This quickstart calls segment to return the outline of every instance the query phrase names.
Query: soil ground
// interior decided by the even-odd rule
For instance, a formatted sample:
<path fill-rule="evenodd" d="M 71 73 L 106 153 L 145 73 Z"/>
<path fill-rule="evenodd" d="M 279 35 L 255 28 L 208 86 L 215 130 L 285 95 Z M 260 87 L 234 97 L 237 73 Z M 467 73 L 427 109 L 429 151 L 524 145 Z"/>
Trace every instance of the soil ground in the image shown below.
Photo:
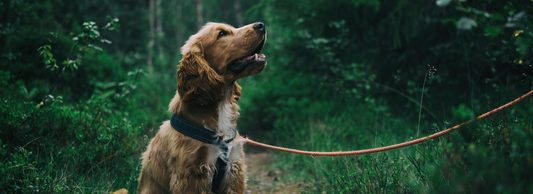
<path fill-rule="evenodd" d="M 246 155 L 247 173 L 248 178 L 246 194 L 300 194 L 304 188 L 302 183 L 284 183 L 280 181 L 284 173 L 278 169 L 269 169 L 267 164 L 274 161 L 275 159 L 272 155 L 266 152 L 261 153 L 249 153 Z"/>

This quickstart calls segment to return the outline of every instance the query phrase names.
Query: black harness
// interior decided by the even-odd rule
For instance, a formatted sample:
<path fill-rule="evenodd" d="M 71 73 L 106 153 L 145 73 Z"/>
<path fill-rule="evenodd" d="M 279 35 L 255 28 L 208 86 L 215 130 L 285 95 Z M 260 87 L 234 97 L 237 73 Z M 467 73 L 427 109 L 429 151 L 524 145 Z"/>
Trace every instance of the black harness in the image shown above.
<path fill-rule="evenodd" d="M 219 147 L 220 151 L 222 152 L 221 156 L 217 160 L 215 167 L 215 172 L 212 180 L 211 189 L 214 193 L 218 189 L 225 173 L 228 159 L 228 148 L 227 144 L 231 142 L 235 137 L 237 133 L 236 129 L 235 129 L 233 137 L 229 139 L 224 141 L 222 136 L 218 136 L 215 131 L 207 129 L 201 126 L 195 124 L 180 117 L 174 113 L 170 121 L 172 127 L 179 132 L 187 136 L 202 142 L 214 145 Z"/>

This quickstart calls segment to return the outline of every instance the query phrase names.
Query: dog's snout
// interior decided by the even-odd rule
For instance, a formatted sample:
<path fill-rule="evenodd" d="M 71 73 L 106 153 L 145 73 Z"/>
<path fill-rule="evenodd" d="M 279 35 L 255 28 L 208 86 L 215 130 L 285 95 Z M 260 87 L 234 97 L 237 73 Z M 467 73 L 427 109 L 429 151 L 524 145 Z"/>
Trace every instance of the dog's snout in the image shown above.
<path fill-rule="evenodd" d="M 254 24 L 253 27 L 255 30 L 259 30 L 260 31 L 265 32 L 265 27 L 264 23 L 260 22 L 258 22 Z"/>

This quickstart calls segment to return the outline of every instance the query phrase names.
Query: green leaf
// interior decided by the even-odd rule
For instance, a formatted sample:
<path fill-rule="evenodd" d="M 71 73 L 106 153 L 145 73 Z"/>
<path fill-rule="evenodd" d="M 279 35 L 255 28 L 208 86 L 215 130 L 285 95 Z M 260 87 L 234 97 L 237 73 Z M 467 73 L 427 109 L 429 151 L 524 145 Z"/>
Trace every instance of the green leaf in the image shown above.
<path fill-rule="evenodd" d="M 102 95 L 101 93 L 101 98 L 107 98 L 112 95 L 116 93 L 115 90 L 108 90 L 110 91 L 105 91 Z"/>
<path fill-rule="evenodd" d="M 489 26 L 484 29 L 485 35 L 488 36 L 494 37 L 498 36 L 498 35 L 503 33 L 503 29 L 501 27 L 495 26 Z"/>
<path fill-rule="evenodd" d="M 444 18 L 446 19 L 442 19 L 441 22 L 443 24 L 451 23 L 455 25 L 457 25 L 457 20 L 453 18 Z"/>
<path fill-rule="evenodd" d="M 504 21 L 505 19 L 501 14 L 497 13 L 492 13 L 494 14 L 490 14 L 490 18 L 497 21 Z"/>

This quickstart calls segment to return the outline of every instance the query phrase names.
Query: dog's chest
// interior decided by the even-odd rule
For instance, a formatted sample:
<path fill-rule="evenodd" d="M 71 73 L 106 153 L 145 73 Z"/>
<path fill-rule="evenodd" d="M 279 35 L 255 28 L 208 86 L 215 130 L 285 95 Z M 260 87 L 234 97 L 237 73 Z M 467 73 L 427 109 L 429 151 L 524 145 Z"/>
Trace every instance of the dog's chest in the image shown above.
<path fill-rule="evenodd" d="M 238 114 L 239 106 L 231 101 L 233 98 L 232 91 L 229 87 L 226 91 L 224 96 L 221 102 L 219 103 L 218 108 L 218 116 L 217 131 L 217 135 L 222 136 L 231 136 L 236 126 L 236 121 L 238 117 L 239 112 Z"/>
<path fill-rule="evenodd" d="M 243 148 L 242 144 L 238 141 L 234 141 L 227 144 L 227 150 L 224 154 L 224 150 L 220 149 L 220 146 L 214 145 L 206 145 L 209 149 L 209 154 L 207 158 L 210 167 L 211 166 L 215 167 L 218 159 L 218 158 L 222 158 L 227 164 L 226 168 L 226 172 L 228 172 L 232 171 L 234 167 L 234 163 L 242 160 L 241 153 Z M 215 169 L 212 169 L 211 172 L 213 173 Z"/>

